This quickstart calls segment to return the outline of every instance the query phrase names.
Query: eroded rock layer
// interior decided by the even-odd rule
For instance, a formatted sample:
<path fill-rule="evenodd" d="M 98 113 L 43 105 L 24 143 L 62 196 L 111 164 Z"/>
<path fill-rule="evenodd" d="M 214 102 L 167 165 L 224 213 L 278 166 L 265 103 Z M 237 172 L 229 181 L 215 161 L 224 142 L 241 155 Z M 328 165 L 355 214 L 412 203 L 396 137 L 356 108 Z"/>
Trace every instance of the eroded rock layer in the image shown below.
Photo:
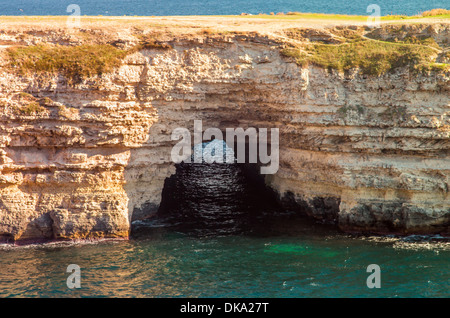
<path fill-rule="evenodd" d="M 450 215 L 450 82 L 448 73 L 414 74 L 403 68 L 381 76 L 366 76 L 354 69 L 344 74 L 310 65 L 302 67 L 280 54 L 280 40 L 265 36 L 231 34 L 170 41 L 171 48 L 143 49 L 127 56 L 122 66 L 111 72 L 70 86 L 62 75 L 21 75 L 4 66 L 0 75 L 0 238 L 8 240 L 67 239 L 107 237 L 128 237 L 131 222 L 152 216 L 158 208 L 165 179 L 175 171 L 170 155 L 172 147 L 171 132 L 178 127 L 192 128 L 195 119 L 202 119 L 204 127 L 280 128 L 280 168 L 276 174 L 266 176 L 267 184 L 278 192 L 282 201 L 317 219 L 337 223 L 343 230 L 385 233 L 449 233 Z M 449 38 L 448 28 L 438 31 L 439 38 Z M 36 109 L 25 108 L 32 104 Z"/>

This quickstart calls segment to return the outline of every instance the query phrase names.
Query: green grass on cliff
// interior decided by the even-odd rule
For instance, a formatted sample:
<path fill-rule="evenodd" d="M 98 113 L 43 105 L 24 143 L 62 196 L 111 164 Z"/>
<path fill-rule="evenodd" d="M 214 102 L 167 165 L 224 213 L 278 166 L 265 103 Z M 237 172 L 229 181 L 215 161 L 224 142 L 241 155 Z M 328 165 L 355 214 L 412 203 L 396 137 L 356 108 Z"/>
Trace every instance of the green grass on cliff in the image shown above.
<path fill-rule="evenodd" d="M 328 69 L 335 69 L 339 71 L 347 71 L 354 68 L 359 68 L 363 74 L 379 76 L 386 73 L 401 67 L 405 67 L 409 66 L 413 70 L 417 71 L 447 69 L 446 65 L 438 67 L 434 67 L 433 60 L 437 55 L 436 50 L 432 46 L 408 43 L 388 42 L 366 39 L 362 39 L 357 41 L 351 41 L 340 44 L 335 44 L 313 43 L 302 46 L 285 48 L 280 52 L 285 56 L 294 58 L 297 63 L 302 66 L 310 64 L 316 65 Z"/>
<path fill-rule="evenodd" d="M 292 29 L 285 34 L 298 42 L 297 46 L 290 45 L 280 50 L 284 56 L 293 58 L 301 66 L 312 64 L 328 69 L 334 69 L 342 71 L 359 68 L 363 74 L 379 76 L 398 68 L 408 66 L 415 71 L 449 71 L 450 65 L 446 63 L 433 63 L 441 47 L 431 38 L 418 38 L 409 37 L 397 42 L 382 41 L 363 37 L 361 30 L 354 31 L 346 30 L 334 30 L 336 43 L 311 42 L 306 43 L 300 29 Z M 171 49 L 170 45 L 161 40 L 156 39 L 152 35 L 140 39 L 140 43 L 133 48 L 126 50 L 107 44 L 85 44 L 77 46 L 66 46 L 47 44 L 11 47 L 7 50 L 9 57 L 10 66 L 17 72 L 24 75 L 35 74 L 63 74 L 67 79 L 69 84 L 75 84 L 86 78 L 107 73 L 120 66 L 126 55 L 142 49 L 156 49 L 160 50 Z"/>
<path fill-rule="evenodd" d="M 8 53 L 10 60 L 10 65 L 21 74 L 40 73 L 61 73 L 72 83 L 76 83 L 82 79 L 112 71 L 116 67 L 120 66 L 122 60 L 128 52 L 109 45 L 85 44 L 87 45 L 75 46 L 44 45 L 17 47 L 8 49 Z"/>
<path fill-rule="evenodd" d="M 30 116 L 30 115 L 42 113 L 46 111 L 46 108 L 42 106 L 37 102 L 32 102 L 28 104 L 23 106 L 18 110 L 21 115 L 26 115 Z"/>
<path fill-rule="evenodd" d="M 23 75 L 32 73 L 36 73 L 40 74 L 44 73 L 51 74 L 61 73 L 67 78 L 70 84 L 77 83 L 84 79 L 97 75 L 110 72 L 115 68 L 120 66 L 125 56 L 143 49 L 157 49 L 164 50 L 172 47 L 168 44 L 148 36 L 142 38 L 139 44 L 132 48 L 127 50 L 120 49 L 112 45 L 104 44 L 85 44 L 78 46 L 67 46 L 44 44 L 33 46 L 22 46 L 9 48 L 8 51 L 10 66 Z"/>

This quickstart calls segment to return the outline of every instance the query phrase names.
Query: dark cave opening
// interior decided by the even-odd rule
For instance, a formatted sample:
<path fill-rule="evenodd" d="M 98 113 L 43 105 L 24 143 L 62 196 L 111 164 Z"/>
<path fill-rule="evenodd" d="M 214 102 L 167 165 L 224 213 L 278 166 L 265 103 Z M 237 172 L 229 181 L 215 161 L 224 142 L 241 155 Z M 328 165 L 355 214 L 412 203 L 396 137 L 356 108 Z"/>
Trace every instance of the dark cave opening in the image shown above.
<path fill-rule="evenodd" d="M 213 163 L 189 164 L 184 163 L 177 165 L 177 173 L 167 180 L 163 191 L 162 200 L 157 216 L 169 220 L 176 230 L 198 236 L 225 235 L 251 233 L 258 229 L 258 225 L 269 215 L 281 213 L 282 209 L 274 192 L 265 186 L 263 178 L 259 174 L 258 167 L 250 164 L 223 164 Z"/>
<path fill-rule="evenodd" d="M 258 164 L 240 163 L 233 162 L 213 163 L 190 163 L 182 162 L 176 165 L 176 173 L 165 181 L 160 205 L 156 215 L 133 229 L 133 236 L 143 235 L 151 229 L 164 228 L 194 236 L 210 236 L 233 235 L 256 233 L 262 229 L 267 217 L 284 213 L 276 193 L 265 184 L 264 176 L 260 174 L 260 168 Z M 227 156 L 226 149 L 223 155 Z M 203 148 L 208 144 L 204 143 Z"/>
<path fill-rule="evenodd" d="M 290 235 L 323 230 L 323 225 L 312 219 L 307 217 L 295 205 L 289 206 L 288 202 L 281 201 L 277 193 L 265 184 L 264 176 L 260 172 L 260 165 L 256 163 L 237 163 L 234 156 L 233 162 L 213 163 L 202 162 L 198 163 L 190 163 L 182 162 L 175 165 L 177 172 L 165 180 L 161 202 L 156 214 L 150 218 L 133 223 L 132 232 L 132 238 L 148 237 L 160 233 L 175 232 L 194 237 L 207 237 L 237 235 L 268 236 L 279 235 Z M 201 145 L 206 147 L 207 142 Z"/>

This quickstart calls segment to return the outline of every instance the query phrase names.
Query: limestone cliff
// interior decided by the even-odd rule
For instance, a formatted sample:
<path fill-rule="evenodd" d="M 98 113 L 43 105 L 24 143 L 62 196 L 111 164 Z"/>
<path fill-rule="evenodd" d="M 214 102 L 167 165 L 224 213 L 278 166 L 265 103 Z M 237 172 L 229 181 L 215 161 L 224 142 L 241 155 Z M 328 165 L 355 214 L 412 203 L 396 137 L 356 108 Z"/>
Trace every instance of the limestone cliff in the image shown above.
<path fill-rule="evenodd" d="M 145 47 L 128 54 L 119 66 L 110 72 L 71 83 L 61 74 L 21 74 L 9 66 L 5 49 L 14 45 L 35 45 L 39 43 L 58 43 L 64 45 L 79 45 L 85 38 L 65 31 L 34 28 L 25 32 L 1 31 L 0 37 L 4 55 L 0 78 L 0 238 L 8 240 L 66 239 L 110 237 L 128 237 L 132 222 L 152 215 L 157 211 L 165 179 L 175 172 L 170 156 L 172 146 L 171 133 L 177 127 L 192 128 L 195 119 L 203 119 L 203 127 L 256 127 L 280 129 L 280 170 L 266 177 L 267 184 L 278 192 L 283 202 L 315 218 L 337 223 L 342 230 L 384 233 L 449 233 L 450 219 L 450 74 L 444 71 L 415 73 L 404 66 L 378 76 L 364 74 L 357 69 L 342 72 L 313 64 L 301 65 L 281 53 L 283 47 L 309 41 L 329 41 L 340 37 L 328 30 L 308 30 L 299 38 L 290 37 L 288 32 L 272 35 L 252 33 L 204 34 L 193 36 L 166 37 L 164 46 Z M 413 32 L 429 32 L 443 48 L 432 58 L 445 59 L 446 43 L 450 37 L 449 25 L 441 25 L 432 29 L 427 26 Z M 103 36 L 106 43 L 125 48 L 136 46 L 140 38 L 132 33 Z M 387 40 L 391 34 L 388 27 L 365 34 Z M 413 31 L 406 28 L 402 36 Z"/>

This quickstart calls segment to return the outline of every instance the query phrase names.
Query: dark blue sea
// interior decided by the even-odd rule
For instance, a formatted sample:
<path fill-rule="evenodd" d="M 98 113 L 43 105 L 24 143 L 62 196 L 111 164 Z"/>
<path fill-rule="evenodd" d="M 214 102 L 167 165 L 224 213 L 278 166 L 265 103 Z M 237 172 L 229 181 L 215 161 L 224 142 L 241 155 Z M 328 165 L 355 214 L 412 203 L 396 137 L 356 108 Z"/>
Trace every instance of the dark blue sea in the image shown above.
<path fill-rule="evenodd" d="M 381 7 L 381 15 L 395 14 L 414 15 L 435 8 L 450 9 L 450 0 L 430 0 L 426 1 L 418 0 L 360 0 L 356 1 L 340 0 L 223 0 L 104 0 L 21 0 L 8 1 L 0 0 L 0 15 L 67 15 L 66 9 L 69 4 L 76 4 L 80 6 L 82 15 L 90 15 L 121 16 L 125 15 L 150 16 L 193 15 L 237 15 L 243 12 L 252 14 L 276 12 L 287 12 L 291 11 L 334 14 L 367 15 L 366 8 L 373 2 Z"/>

